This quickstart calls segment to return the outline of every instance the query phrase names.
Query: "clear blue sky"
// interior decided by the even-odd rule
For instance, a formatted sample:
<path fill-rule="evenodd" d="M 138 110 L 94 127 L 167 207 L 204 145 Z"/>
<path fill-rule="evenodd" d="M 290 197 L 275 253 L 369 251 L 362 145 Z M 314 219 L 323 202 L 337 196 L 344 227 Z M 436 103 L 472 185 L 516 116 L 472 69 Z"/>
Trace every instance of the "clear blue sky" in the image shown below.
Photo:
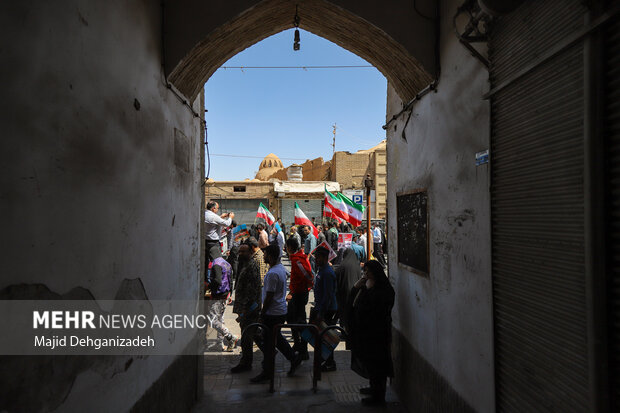
<path fill-rule="evenodd" d="M 323 69 L 218 69 L 205 85 L 206 117 L 208 131 L 209 151 L 214 154 L 257 156 L 261 159 L 211 156 L 210 178 L 217 180 L 241 180 L 254 177 L 262 158 L 271 152 L 280 157 L 285 166 L 321 156 L 326 161 L 332 158 L 332 124 L 337 123 L 336 150 L 353 152 L 372 147 L 386 137 L 381 127 L 385 122 L 387 80 L 375 67 L 365 68 Z M 222 66 L 310 66 L 333 65 L 369 65 L 366 61 L 329 41 L 301 29 L 301 51 L 293 51 L 293 28 L 272 36 L 237 54 Z M 288 160 L 282 158 L 300 158 L 300 160 Z"/>

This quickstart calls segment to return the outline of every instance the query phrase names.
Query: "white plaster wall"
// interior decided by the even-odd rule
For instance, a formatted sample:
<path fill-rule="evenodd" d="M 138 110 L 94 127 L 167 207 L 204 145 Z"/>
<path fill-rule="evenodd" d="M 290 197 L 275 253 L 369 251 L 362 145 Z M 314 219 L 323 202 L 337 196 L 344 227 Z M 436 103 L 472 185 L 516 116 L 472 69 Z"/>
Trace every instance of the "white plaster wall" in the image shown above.
<path fill-rule="evenodd" d="M 11 284 L 41 283 L 60 295 L 78 286 L 88 289 L 96 299 L 114 299 L 123 279 L 141 279 L 149 299 L 195 299 L 199 295 L 201 178 L 200 153 L 201 137 L 199 124 L 189 111 L 167 90 L 162 81 L 161 36 L 161 13 L 159 1 L 43 1 L 3 2 L 0 8 L 2 96 L 1 193 L 2 252 L 0 290 Z M 171 362 L 171 357 L 152 357 L 135 361 L 131 367 L 109 379 L 90 370 L 79 375 L 61 410 L 80 411 L 124 411 L 131 407 Z M 189 171 L 180 170 L 174 163 L 175 127 L 188 138 Z M 134 98 L 140 102 L 140 110 L 134 109 Z M 189 342 L 190 336 L 176 338 Z"/>
<path fill-rule="evenodd" d="M 389 245 L 389 270 L 397 295 L 394 312 L 394 325 L 410 342 L 420 355 L 426 359 L 474 409 L 480 412 L 494 412 L 493 338 L 491 268 L 489 166 L 475 166 L 475 153 L 489 148 L 489 104 L 481 98 L 488 88 L 488 74 L 483 65 L 469 54 L 454 35 L 451 20 L 460 1 L 442 1 L 441 74 L 437 93 L 430 93 L 414 105 L 411 119 L 406 129 L 407 142 L 400 137 L 407 118 L 405 114 L 388 127 L 388 225 L 393 240 Z M 397 226 L 396 193 L 421 188 L 428 188 L 429 215 L 430 277 L 425 278 L 400 267 L 397 262 Z M 392 88 L 388 87 L 387 120 L 402 109 L 402 103 Z"/>

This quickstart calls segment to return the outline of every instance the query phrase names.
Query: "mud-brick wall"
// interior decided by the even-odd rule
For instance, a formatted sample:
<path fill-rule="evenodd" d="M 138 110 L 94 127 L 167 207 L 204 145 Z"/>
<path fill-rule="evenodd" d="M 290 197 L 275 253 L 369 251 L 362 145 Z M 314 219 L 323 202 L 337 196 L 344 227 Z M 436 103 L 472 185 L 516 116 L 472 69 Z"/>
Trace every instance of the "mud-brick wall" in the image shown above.
<path fill-rule="evenodd" d="M 332 161 L 333 164 L 332 169 L 332 180 L 339 182 L 343 189 L 360 188 L 364 187 L 363 181 L 367 174 L 375 176 L 375 165 L 374 161 L 375 153 L 359 153 L 336 152 Z"/>
<path fill-rule="evenodd" d="M 43 1 L 3 2 L 0 6 L 2 105 L 0 224 L 2 230 L 1 299 L 57 297 L 72 292 L 83 298 L 99 299 L 130 298 L 161 299 L 196 299 L 199 293 L 201 183 L 200 124 L 163 83 L 161 43 L 161 9 L 158 1 Z M 163 400 L 167 389 L 176 389 L 176 406 L 183 406 L 190 392 L 196 392 L 196 369 L 190 358 L 158 357 L 130 358 L 60 357 L 56 358 L 34 357 L 26 358 L 3 358 L 0 379 L 0 411 L 128 411 L 160 377 L 182 376 L 151 396 Z M 175 339 L 189 344 L 192 337 L 178 333 Z M 179 359 L 187 364 L 180 370 Z M 194 109 L 201 110 L 197 99 Z"/>
<path fill-rule="evenodd" d="M 207 182 L 205 193 L 205 203 L 211 200 L 215 200 L 223 198 L 228 199 L 266 198 L 267 197 L 273 196 L 273 183 L 269 182 L 232 181 L 221 181 L 217 182 Z M 238 188 L 239 192 L 235 192 L 235 188 Z"/>
<path fill-rule="evenodd" d="M 386 150 L 381 150 L 379 151 L 375 151 L 374 155 L 375 167 L 375 175 L 376 205 L 376 218 L 386 218 L 387 204 L 387 154 Z"/>

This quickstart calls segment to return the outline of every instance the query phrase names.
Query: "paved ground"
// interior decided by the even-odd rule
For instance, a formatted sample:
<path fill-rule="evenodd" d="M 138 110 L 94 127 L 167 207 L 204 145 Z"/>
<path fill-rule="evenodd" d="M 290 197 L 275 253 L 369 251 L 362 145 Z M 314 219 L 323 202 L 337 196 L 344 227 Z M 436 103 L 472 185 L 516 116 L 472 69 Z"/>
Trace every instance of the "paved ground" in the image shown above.
<path fill-rule="evenodd" d="M 286 373 L 289 367 L 288 361 L 279 353 L 276 359 L 275 393 L 269 393 L 269 384 L 253 384 L 248 381 L 260 372 L 260 364 L 263 354 L 255 347 L 253 371 L 232 375 L 229 369 L 238 363 L 240 356 L 239 348 L 231 353 L 210 350 L 205 353 L 205 362 L 204 399 L 194 408 L 193 412 L 219 411 L 228 412 L 246 411 L 250 409 L 255 412 L 275 412 L 279 413 L 292 412 L 298 413 L 303 412 L 406 412 L 388 385 L 387 402 L 383 407 L 366 407 L 361 405 L 359 389 L 368 385 L 368 381 L 355 374 L 350 368 L 350 354 L 341 343 L 336 350 L 335 357 L 338 368 L 335 372 L 323 373 L 316 394 L 312 390 L 312 365 L 313 353 L 310 354 L 310 360 L 303 362 L 293 377 L 288 377 Z M 235 335 L 240 333 L 238 324 L 234 320 L 236 316 L 232 312 L 232 306 L 228 306 L 225 315 L 225 324 Z M 215 345 L 215 333 L 211 330 L 208 334 L 208 344 Z M 288 266 L 286 259 L 283 263 Z"/>

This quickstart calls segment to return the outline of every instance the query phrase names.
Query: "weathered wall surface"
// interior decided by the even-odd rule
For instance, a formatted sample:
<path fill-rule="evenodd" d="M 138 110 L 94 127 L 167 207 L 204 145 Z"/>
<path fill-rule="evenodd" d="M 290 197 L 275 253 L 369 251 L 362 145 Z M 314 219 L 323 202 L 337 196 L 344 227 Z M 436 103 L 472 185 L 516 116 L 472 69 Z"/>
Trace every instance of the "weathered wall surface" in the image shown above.
<path fill-rule="evenodd" d="M 322 157 L 311 160 L 306 160 L 302 165 L 303 181 L 321 181 L 330 180 L 329 175 L 330 168 L 331 162 L 329 161 L 325 162 Z"/>
<path fill-rule="evenodd" d="M 401 137 L 408 114 L 402 116 L 388 127 L 388 223 L 392 241 L 389 245 L 389 262 L 390 276 L 397 292 L 394 314 L 396 360 L 401 360 L 397 365 L 397 384 L 401 397 L 413 411 L 467 411 L 494 412 L 493 335 L 490 247 L 489 180 L 487 165 L 475 167 L 475 153 L 489 147 L 489 106 L 481 97 L 488 88 L 487 70 L 460 45 L 453 33 L 451 18 L 460 2 L 450 0 L 441 2 L 441 75 L 437 93 L 430 93 L 414 104 L 411 119 L 405 130 L 406 140 Z M 396 239 L 398 228 L 395 194 L 427 187 L 429 211 L 430 277 L 421 277 L 398 265 Z M 402 109 L 402 103 L 391 86 L 388 90 L 387 120 Z"/>
<path fill-rule="evenodd" d="M 355 189 L 364 188 L 363 182 L 366 175 L 370 174 L 373 178 L 375 174 L 375 153 L 360 153 L 336 152 L 332 160 L 332 180 L 339 182 L 343 189 Z"/>
<path fill-rule="evenodd" d="M 271 197 L 273 196 L 273 183 L 269 182 L 235 181 L 219 181 L 215 182 L 210 180 L 206 185 L 205 194 L 205 203 L 211 200 L 216 200 L 221 198 L 232 199 L 262 198 Z M 235 187 L 245 187 L 245 192 L 234 192 Z"/>
<path fill-rule="evenodd" d="M 302 167 L 303 181 L 322 181 L 331 179 L 329 177 L 331 161 L 325 162 L 322 157 L 311 160 L 306 160 L 303 164 L 299 165 Z M 287 167 L 269 176 L 269 179 L 274 178 L 283 181 L 289 180 L 287 174 L 289 167 Z"/>
<path fill-rule="evenodd" d="M 0 23 L 3 39 L 0 70 L 4 81 L 2 105 L 1 191 L 2 265 L 0 292 L 15 284 L 37 285 L 13 288 L 3 298 L 9 298 L 17 290 L 34 299 L 41 293 L 64 294 L 77 287 L 95 299 L 114 299 L 117 294 L 128 298 L 134 290 L 150 299 L 194 299 L 199 295 L 201 182 L 200 165 L 201 127 L 189 111 L 166 88 L 162 80 L 161 35 L 161 10 L 158 2 L 91 1 L 65 0 L 57 1 L 3 2 L 0 8 Z M 112 360 L 100 362 L 95 370 L 79 356 L 54 367 L 38 357 L 20 361 L 8 377 L 11 393 L 0 396 L 0 410 L 30 407 L 34 410 L 85 411 L 127 411 L 174 361 L 171 357 L 146 357 L 116 366 Z M 39 372 L 20 382 L 27 370 Z M 189 343 L 191 337 L 177 335 L 176 339 Z"/>
<path fill-rule="evenodd" d="M 374 166 L 375 176 L 374 178 L 376 195 L 376 218 L 386 218 L 387 204 L 387 151 L 385 150 L 375 152 Z"/>
<path fill-rule="evenodd" d="M 290 167 L 286 167 L 286 168 L 280 170 L 271 175 L 270 175 L 268 179 L 277 179 L 283 181 L 289 180 L 288 179 L 287 173 L 289 168 Z"/>

